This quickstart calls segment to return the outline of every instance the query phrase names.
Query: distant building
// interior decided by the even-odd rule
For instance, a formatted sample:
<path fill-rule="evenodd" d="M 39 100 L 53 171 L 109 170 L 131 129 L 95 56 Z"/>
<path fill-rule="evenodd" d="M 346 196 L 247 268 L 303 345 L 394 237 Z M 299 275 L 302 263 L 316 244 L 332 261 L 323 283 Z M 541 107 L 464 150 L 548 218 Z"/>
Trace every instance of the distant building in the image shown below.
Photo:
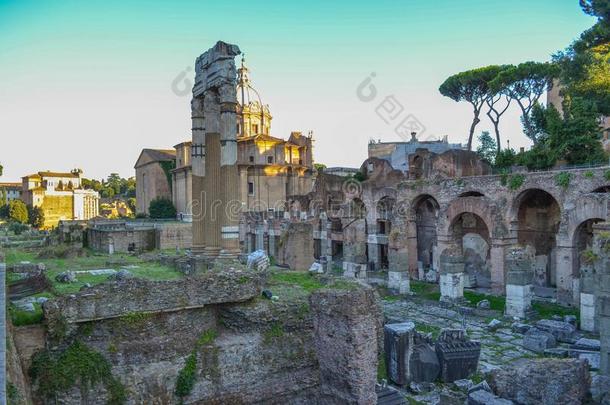
<path fill-rule="evenodd" d="M 99 215 L 99 192 L 82 188 L 81 181 L 82 172 L 79 168 L 67 173 L 43 171 L 23 177 L 21 187 L 21 198 L 26 204 L 42 208 L 45 217 L 44 228 L 56 227 L 60 220 L 88 220 Z"/>
<path fill-rule="evenodd" d="M 359 168 L 337 167 L 330 167 L 328 168 L 324 168 L 323 173 L 324 171 L 324 174 L 332 175 L 344 177 L 348 177 L 352 176 L 361 171 Z"/>
<path fill-rule="evenodd" d="M 173 202 L 177 212 L 178 219 L 190 222 L 192 219 L 192 212 L 191 208 L 192 198 L 192 178 L 191 155 L 191 148 L 192 142 L 188 141 L 179 144 L 175 146 L 175 169 L 172 170 L 172 190 Z"/>
<path fill-rule="evenodd" d="M 435 154 L 440 154 L 450 150 L 463 150 L 462 144 L 456 143 L 449 143 L 446 136 L 442 140 L 428 141 L 420 141 L 416 138 L 416 134 L 412 133 L 412 138 L 407 142 L 377 142 L 371 141 L 368 146 L 368 158 L 374 158 L 383 159 L 389 162 L 394 169 L 399 170 L 404 173 L 408 173 L 410 168 L 410 158 L 419 150 L 425 150 Z"/>
<path fill-rule="evenodd" d="M 2 197 L 2 193 L 3 192 L 5 197 L 7 202 L 21 198 L 22 187 L 21 183 L 4 182 L 0 182 L 0 188 L 1 192 L 0 193 L 0 197 Z"/>
<path fill-rule="evenodd" d="M 166 198 L 172 201 L 172 188 L 171 184 L 172 172 L 175 166 L 176 152 L 171 150 L 143 149 L 139 156 L 135 165 L 136 177 L 136 214 L 148 214 L 150 202 L 157 198 Z"/>
<path fill-rule="evenodd" d="M 237 87 L 238 107 L 237 127 L 239 188 L 240 198 L 244 210 L 257 211 L 265 211 L 276 208 L 282 211 L 289 196 L 306 194 L 313 189 L 313 174 L 312 135 L 304 135 L 300 132 L 292 132 L 287 140 L 270 135 L 272 118 L 269 106 L 262 103 L 259 93 L 253 88 L 248 75 L 249 71 L 243 63 L 238 70 L 238 83 Z M 178 220 L 192 221 L 192 192 L 191 141 L 175 145 L 175 150 L 161 150 L 143 149 L 136 165 L 136 196 L 138 213 L 148 213 L 148 205 L 153 198 L 160 196 L 171 198 L 177 211 Z M 168 177 L 162 168 L 171 161 L 175 162 Z"/>

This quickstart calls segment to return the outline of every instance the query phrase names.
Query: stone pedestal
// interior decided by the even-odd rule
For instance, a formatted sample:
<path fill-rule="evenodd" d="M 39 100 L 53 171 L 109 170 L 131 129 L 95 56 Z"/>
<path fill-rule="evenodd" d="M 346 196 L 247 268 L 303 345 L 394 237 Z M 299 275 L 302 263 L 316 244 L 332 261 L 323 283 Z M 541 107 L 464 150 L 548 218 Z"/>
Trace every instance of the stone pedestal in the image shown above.
<path fill-rule="evenodd" d="M 455 302 L 463 300 L 464 278 L 464 259 L 461 251 L 457 248 L 448 248 L 441 254 L 440 261 L 440 283 L 441 301 L 446 302 Z"/>
<path fill-rule="evenodd" d="M 610 376 L 610 296 L 604 296 L 599 298 L 599 325 L 601 350 L 600 351 L 600 373 L 603 375 Z"/>
<path fill-rule="evenodd" d="M 591 332 L 597 331 L 595 319 L 595 298 L 594 294 L 588 293 L 580 293 L 580 326 L 581 330 Z"/>
<path fill-rule="evenodd" d="M 524 319 L 531 315 L 532 308 L 531 304 L 533 295 L 532 275 L 533 255 L 530 249 L 519 247 L 514 247 L 507 250 L 505 258 L 505 265 L 507 269 L 506 282 L 506 299 L 505 316 Z"/>
<path fill-rule="evenodd" d="M 351 278 L 366 279 L 366 264 L 362 264 L 343 261 L 343 276 L 347 278 Z"/>
<path fill-rule="evenodd" d="M 392 271 L 388 271 L 388 288 L 399 292 L 399 294 L 408 294 L 410 291 L 410 285 L 409 272 Z"/>
<path fill-rule="evenodd" d="M 506 302 L 505 315 L 508 317 L 523 319 L 530 317 L 532 313 L 532 308 L 531 303 L 533 295 L 533 288 L 532 284 L 524 285 L 507 284 L 506 289 Z"/>

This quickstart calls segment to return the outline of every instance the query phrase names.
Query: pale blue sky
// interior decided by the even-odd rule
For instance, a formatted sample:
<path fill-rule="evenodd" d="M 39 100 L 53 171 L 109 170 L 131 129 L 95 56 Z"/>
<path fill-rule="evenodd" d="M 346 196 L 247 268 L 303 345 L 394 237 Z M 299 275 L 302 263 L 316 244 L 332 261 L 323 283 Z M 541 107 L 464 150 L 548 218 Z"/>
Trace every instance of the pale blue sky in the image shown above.
<path fill-rule="evenodd" d="M 577 0 L 444 0 L 299 2 L 273 1 L 205 1 L 165 2 L 0 0 L 0 161 L 6 169 L 1 181 L 16 180 L 34 170 L 83 168 L 86 176 L 99 178 L 116 171 L 123 176 L 134 175 L 133 165 L 143 147 L 168 148 L 190 137 L 190 98 L 174 94 L 171 82 L 185 70 L 190 81 L 194 59 L 218 40 L 238 44 L 246 56 L 254 83 L 273 113 L 272 134 L 286 138 L 291 130 L 314 131 L 316 161 L 332 166 L 359 166 L 366 157 L 368 139 L 400 140 L 391 127 L 375 114 L 375 107 L 384 96 L 392 95 L 427 128 L 423 138 L 447 135 L 452 142 L 465 142 L 471 117 L 470 107 L 442 97 L 437 89 L 447 76 L 460 71 L 485 65 L 549 59 L 551 54 L 563 48 L 595 21 L 582 13 Z M 515 146 L 527 146 L 515 108 L 502 124 L 503 135 Z M 356 87 L 372 72 L 377 73 L 374 82 L 380 97 L 369 104 L 356 98 Z M 478 129 L 492 129 L 486 119 Z"/>

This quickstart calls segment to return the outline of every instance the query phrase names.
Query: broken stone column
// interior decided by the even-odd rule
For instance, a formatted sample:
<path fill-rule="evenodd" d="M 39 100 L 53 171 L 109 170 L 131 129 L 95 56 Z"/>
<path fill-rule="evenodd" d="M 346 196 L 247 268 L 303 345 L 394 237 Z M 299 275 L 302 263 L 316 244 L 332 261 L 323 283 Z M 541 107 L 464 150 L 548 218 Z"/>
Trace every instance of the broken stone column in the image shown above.
<path fill-rule="evenodd" d="M 586 264 L 580 268 L 580 329 L 585 331 L 596 332 L 597 328 L 595 316 L 595 271 L 594 266 Z"/>
<path fill-rule="evenodd" d="M 593 225 L 593 240 L 594 252 L 597 254 L 598 258 L 595 264 L 595 296 L 596 302 L 595 311 L 598 317 L 598 321 L 597 325 L 600 333 L 600 374 L 610 376 L 610 223 L 606 222 Z"/>
<path fill-rule="evenodd" d="M 375 386 L 377 377 L 378 349 L 378 341 L 382 316 L 376 294 L 371 287 L 352 290 L 320 290 L 313 293 L 309 300 L 313 319 L 315 348 L 320 370 L 320 403 L 332 405 L 337 404 L 376 404 L 377 400 Z"/>
<path fill-rule="evenodd" d="M 441 296 L 440 300 L 443 302 L 455 302 L 463 300 L 464 278 L 464 259 L 460 249 L 456 247 L 451 247 L 444 250 L 440 258 L 440 286 Z"/>
<path fill-rule="evenodd" d="M 367 245 L 366 222 L 364 218 L 350 221 L 348 226 L 344 227 L 343 232 L 343 251 L 344 259 L 342 265 L 345 277 L 352 278 L 366 278 L 367 264 Z"/>
<path fill-rule="evenodd" d="M 241 53 L 237 46 L 218 41 L 216 45 L 197 58 L 195 68 L 195 81 L 191 106 L 192 125 L 193 217 L 193 253 L 198 254 L 202 253 L 209 258 L 216 258 L 220 253 L 224 257 L 236 257 L 239 252 L 239 242 L 238 213 L 241 206 L 238 195 L 236 128 L 236 70 L 234 57 Z"/>
<path fill-rule="evenodd" d="M 532 308 L 531 304 L 533 295 L 533 289 L 532 280 L 533 274 L 532 270 L 533 266 L 533 256 L 531 250 L 525 247 L 517 247 L 509 248 L 506 253 L 505 260 L 507 270 L 506 281 L 506 300 L 505 315 L 508 317 L 515 317 L 520 319 L 524 319 L 531 315 Z"/>
<path fill-rule="evenodd" d="M 384 353 L 388 378 L 397 385 L 407 386 L 410 382 L 434 382 L 437 378 L 440 372 L 440 366 L 434 349 L 415 329 L 415 325 L 412 321 L 395 324 L 386 324 L 384 327 Z"/>
<path fill-rule="evenodd" d="M 408 294 L 410 291 L 410 274 L 408 270 L 408 250 L 406 246 L 407 240 L 401 232 L 397 229 L 391 232 L 388 238 L 388 259 L 389 263 L 388 278 L 388 288 L 398 291 L 399 294 Z"/>
<path fill-rule="evenodd" d="M 241 52 L 237 48 L 228 54 L 230 63 L 225 65 L 227 80 L 219 87 L 220 105 L 220 174 L 219 178 L 224 211 L 219 217 L 221 221 L 221 246 L 220 257 L 233 259 L 237 258 L 240 252 L 239 243 L 239 218 L 242 206 L 239 194 L 239 178 L 237 166 L 237 113 L 236 76 L 235 65 L 233 57 Z M 264 246 L 256 247 L 264 250 Z"/>

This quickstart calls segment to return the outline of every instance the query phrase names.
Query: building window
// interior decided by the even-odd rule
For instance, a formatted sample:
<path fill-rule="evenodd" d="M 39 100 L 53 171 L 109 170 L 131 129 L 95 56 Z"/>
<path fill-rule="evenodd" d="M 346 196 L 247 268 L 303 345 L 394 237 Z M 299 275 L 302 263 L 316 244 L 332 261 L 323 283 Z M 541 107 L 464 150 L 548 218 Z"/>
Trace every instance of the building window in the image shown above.
<path fill-rule="evenodd" d="M 254 135 L 258 134 L 258 124 L 252 124 L 252 130 Z"/>
<path fill-rule="evenodd" d="M 273 156 L 267 156 L 267 162 L 268 164 L 272 164 L 273 162 Z"/>
<path fill-rule="evenodd" d="M 250 195 L 254 195 L 254 183 L 252 182 L 248 182 L 248 194 Z"/>
<path fill-rule="evenodd" d="M 252 163 L 254 162 L 254 156 L 250 155 L 249 158 L 249 162 Z"/>

